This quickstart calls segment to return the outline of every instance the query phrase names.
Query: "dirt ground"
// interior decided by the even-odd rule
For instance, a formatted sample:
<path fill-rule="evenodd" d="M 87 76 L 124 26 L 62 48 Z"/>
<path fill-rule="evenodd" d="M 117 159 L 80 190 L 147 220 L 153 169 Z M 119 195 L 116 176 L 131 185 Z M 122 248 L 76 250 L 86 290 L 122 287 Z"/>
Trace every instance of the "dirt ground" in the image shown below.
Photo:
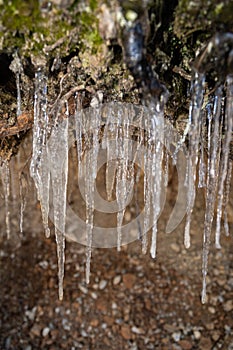
<path fill-rule="evenodd" d="M 233 350 L 233 238 L 222 236 L 222 250 L 216 250 L 213 243 L 210 252 L 207 292 L 209 297 L 206 304 L 202 305 L 200 299 L 202 284 L 201 262 L 204 209 L 204 197 L 202 191 L 198 191 L 191 229 L 192 246 L 188 251 L 183 246 L 184 220 L 172 234 L 165 234 L 165 226 L 176 196 L 176 175 L 172 174 L 167 192 L 167 201 L 159 222 L 158 251 L 155 261 L 150 257 L 149 252 L 144 256 L 141 252 L 141 242 L 135 242 L 123 247 L 121 252 L 117 252 L 116 248 L 108 249 L 93 249 L 90 285 L 85 285 L 85 248 L 77 243 L 67 242 L 63 301 L 58 301 L 58 292 L 56 247 L 54 233 L 50 239 L 45 239 L 41 221 L 40 209 L 33 191 L 33 187 L 29 187 L 24 219 L 24 232 L 22 237 L 19 233 L 19 203 L 16 191 L 12 190 L 10 206 L 11 214 L 11 240 L 5 240 L 4 199 L 1 200 L 0 281 L 0 350 L 7 350 L 55 350 L 59 349 L 108 350 L 130 350 L 159 349 L 164 350 L 199 349 L 203 350 L 218 349 Z M 233 224 L 230 222 L 230 231 L 233 232 Z"/>

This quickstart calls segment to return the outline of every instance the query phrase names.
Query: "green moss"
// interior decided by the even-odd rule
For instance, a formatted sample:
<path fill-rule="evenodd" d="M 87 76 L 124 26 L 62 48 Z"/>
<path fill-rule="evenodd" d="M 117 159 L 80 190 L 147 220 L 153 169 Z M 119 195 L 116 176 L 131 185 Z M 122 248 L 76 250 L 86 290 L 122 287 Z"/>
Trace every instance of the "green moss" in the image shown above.
<path fill-rule="evenodd" d="M 91 48 L 93 52 L 97 52 L 98 47 L 102 44 L 102 40 L 98 32 L 98 22 L 95 10 L 98 4 L 97 0 L 90 0 L 90 6 L 84 11 L 75 11 L 74 8 L 70 9 L 70 13 L 62 11 L 55 6 L 51 10 L 46 13 L 41 12 L 38 1 L 28 0 L 23 2 L 20 0 L 14 0 L 7 2 L 3 2 L 0 6 L 0 11 L 2 15 L 2 19 L 0 25 L 0 41 L 2 50 L 11 53 L 17 48 L 21 56 L 37 56 L 46 51 L 46 46 L 51 46 L 60 39 L 65 38 L 59 44 L 50 49 L 48 55 L 53 57 L 64 56 L 77 48 L 83 49 L 87 46 Z M 78 26 L 78 35 L 70 37 L 69 32 Z"/>
<path fill-rule="evenodd" d="M 178 5 L 176 9 L 174 27 L 174 31 L 176 35 L 180 38 L 185 38 L 189 37 L 194 33 L 202 31 L 204 32 L 208 31 L 211 35 L 215 32 L 219 30 L 228 30 L 228 31 L 233 29 L 233 5 L 232 0 L 218 1 L 220 0 L 180 0 Z"/>

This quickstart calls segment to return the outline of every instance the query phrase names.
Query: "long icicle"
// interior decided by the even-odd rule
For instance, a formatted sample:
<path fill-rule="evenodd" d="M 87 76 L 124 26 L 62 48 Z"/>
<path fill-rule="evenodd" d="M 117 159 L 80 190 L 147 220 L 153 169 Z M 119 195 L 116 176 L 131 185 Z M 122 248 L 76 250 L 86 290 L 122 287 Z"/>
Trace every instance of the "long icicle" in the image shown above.
<path fill-rule="evenodd" d="M 189 112 L 189 156 L 187 174 L 187 185 L 188 189 L 187 208 L 187 215 L 185 228 L 184 239 L 184 244 L 186 248 L 190 248 L 190 229 L 191 217 L 194 205 L 195 200 L 196 186 L 196 168 L 198 160 L 198 155 L 200 139 L 200 130 L 201 110 L 203 97 L 204 81 L 204 75 L 200 73 L 196 72 L 194 78 L 192 82 L 191 91 L 192 95 L 190 107 Z"/>
<path fill-rule="evenodd" d="M 58 269 L 59 291 L 59 299 L 63 300 L 63 284 L 64 274 L 65 252 L 65 229 L 66 207 L 67 182 L 68 176 L 68 118 L 69 114 L 68 109 L 68 102 L 66 102 L 66 114 L 61 114 L 62 121 L 55 124 L 52 131 L 48 144 L 48 157 L 49 167 L 51 174 L 51 178 L 53 197 L 54 219 L 56 243 L 57 243 Z"/>
<path fill-rule="evenodd" d="M 91 131 L 92 139 L 90 137 L 88 141 L 89 143 L 88 148 L 86 151 L 86 155 L 84 172 L 85 180 L 85 189 L 86 211 L 86 283 L 89 284 L 90 278 L 90 270 L 92 250 L 93 231 L 94 215 L 94 207 L 95 209 L 94 196 L 95 182 L 97 174 L 97 165 L 99 150 L 99 135 L 100 123 L 101 109 L 101 105 L 96 105 L 93 109 L 93 114 L 91 115 L 91 119 L 87 121 L 89 128 L 87 129 L 90 133 Z"/>
<path fill-rule="evenodd" d="M 156 258 L 157 242 L 157 223 L 160 212 L 161 196 L 162 174 L 163 153 L 164 143 L 164 119 L 163 110 L 158 102 L 154 107 L 152 103 L 151 110 L 152 116 L 151 121 L 152 135 L 154 146 L 154 151 L 152 157 L 152 176 L 153 180 L 152 193 L 153 222 L 151 246 L 150 251 L 152 258 Z"/>
<path fill-rule="evenodd" d="M 206 206 L 204 227 L 203 240 L 203 248 L 202 267 L 203 281 L 201 301 L 204 304 L 206 300 L 206 280 L 208 269 L 208 258 L 211 239 L 211 232 L 214 213 L 214 209 L 216 196 L 217 185 L 219 165 L 220 152 L 221 148 L 221 130 L 222 126 L 221 121 L 221 106 L 222 88 L 220 87 L 216 92 L 214 100 L 213 113 L 209 114 L 208 137 L 208 155 L 207 174 L 206 197 Z"/>
<path fill-rule="evenodd" d="M 225 126 L 225 133 L 223 141 L 220 167 L 219 180 L 218 196 L 217 213 L 216 227 L 215 242 L 216 248 L 221 248 L 220 242 L 221 226 L 222 211 L 224 192 L 224 185 L 227 174 L 229 155 L 229 149 L 232 136 L 233 118 L 232 119 L 233 103 L 233 77 L 228 75 L 227 80 L 227 90 L 226 103 L 225 118 L 224 122 Z"/>
<path fill-rule="evenodd" d="M 49 132 L 49 120 L 47 110 L 47 78 L 44 67 L 39 67 L 35 74 L 35 82 L 34 105 L 34 114 L 33 137 L 33 151 L 31 163 L 30 168 L 30 174 L 34 180 L 37 191 L 38 198 L 40 202 L 43 222 L 45 230 L 45 236 L 49 238 L 50 232 L 48 225 L 49 201 L 49 196 L 50 174 L 48 167 L 47 144 L 47 140 Z"/>
<path fill-rule="evenodd" d="M 10 239 L 10 230 L 11 232 L 10 225 L 10 213 L 9 206 L 10 188 L 10 173 L 9 162 L 5 160 L 1 166 L 1 178 L 3 187 L 5 203 L 5 215 L 6 231 L 7 239 Z"/>

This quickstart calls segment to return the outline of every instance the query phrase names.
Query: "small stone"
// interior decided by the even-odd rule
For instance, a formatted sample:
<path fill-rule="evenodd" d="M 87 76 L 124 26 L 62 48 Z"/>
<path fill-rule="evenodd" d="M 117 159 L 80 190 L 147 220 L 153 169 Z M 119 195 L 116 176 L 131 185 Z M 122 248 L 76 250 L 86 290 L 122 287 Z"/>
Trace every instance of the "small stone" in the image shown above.
<path fill-rule="evenodd" d="M 136 334 L 144 334 L 145 332 L 142 328 L 134 326 L 131 328 L 131 331 Z"/>
<path fill-rule="evenodd" d="M 124 275 L 123 278 L 123 282 L 126 288 L 129 289 L 133 288 L 134 285 L 136 281 L 136 276 L 133 274 L 128 273 Z"/>
<path fill-rule="evenodd" d="M 214 328 L 214 324 L 213 323 L 209 323 L 204 326 L 209 330 L 213 330 Z"/>
<path fill-rule="evenodd" d="M 104 321 L 108 326 L 112 326 L 114 323 L 114 318 L 109 316 L 104 316 Z"/>
<path fill-rule="evenodd" d="M 102 299 L 98 299 L 96 303 L 96 307 L 99 311 L 106 312 L 107 312 L 107 304 L 106 300 L 101 298 Z"/>
<path fill-rule="evenodd" d="M 32 310 L 26 310 L 25 314 L 29 319 L 30 321 L 34 321 L 35 316 L 37 309 L 36 305 Z"/>
<path fill-rule="evenodd" d="M 105 289 L 105 288 L 107 285 L 107 281 L 105 280 L 101 280 L 99 284 L 99 289 L 101 290 Z"/>
<path fill-rule="evenodd" d="M 79 285 L 79 289 L 80 289 L 82 293 L 87 294 L 88 293 L 88 289 L 80 284 Z"/>
<path fill-rule="evenodd" d="M 91 296 L 95 301 L 98 297 L 98 296 L 95 292 L 91 292 Z"/>
<path fill-rule="evenodd" d="M 40 337 L 41 335 L 41 327 L 39 325 L 35 324 L 35 326 L 34 324 L 30 331 L 30 336 L 35 337 Z"/>
<path fill-rule="evenodd" d="M 120 332 L 123 338 L 127 340 L 131 339 L 131 334 L 130 327 L 128 326 L 122 326 Z"/>
<path fill-rule="evenodd" d="M 180 341 L 181 335 L 181 333 L 179 332 L 175 332 L 171 334 L 173 335 L 172 336 L 173 340 L 177 342 Z"/>
<path fill-rule="evenodd" d="M 49 334 L 50 330 L 50 328 L 46 327 L 42 330 L 42 336 L 45 337 Z"/>
<path fill-rule="evenodd" d="M 118 275 L 114 277 L 113 281 L 113 285 L 118 285 L 121 281 L 121 277 L 122 276 Z"/>
<path fill-rule="evenodd" d="M 179 343 L 180 347 L 181 345 L 182 350 L 191 350 L 193 347 L 191 343 L 189 341 L 185 340 L 180 340 Z"/>
<path fill-rule="evenodd" d="M 219 340 L 220 337 L 220 333 L 218 331 L 214 331 L 212 335 L 212 338 L 215 342 Z"/>
<path fill-rule="evenodd" d="M 178 244 L 174 243 L 173 242 L 170 246 L 173 251 L 177 253 L 181 252 L 180 251 L 180 246 Z"/>
<path fill-rule="evenodd" d="M 208 338 L 206 338 L 202 337 L 199 344 L 199 349 L 202 350 L 211 350 L 212 348 L 212 343 L 210 339 Z"/>
<path fill-rule="evenodd" d="M 210 306 L 209 308 L 208 306 L 208 310 L 211 314 L 215 314 L 216 311 L 214 307 Z"/>
<path fill-rule="evenodd" d="M 90 321 L 90 325 L 93 327 L 97 327 L 99 324 L 99 320 L 97 319 L 93 319 Z"/>
<path fill-rule="evenodd" d="M 23 350 L 32 350 L 32 346 L 31 345 L 27 345 L 25 349 Z"/>
<path fill-rule="evenodd" d="M 231 300 L 229 300 L 225 303 L 224 303 L 223 307 L 224 311 L 229 312 L 233 310 L 233 301 Z"/>
<path fill-rule="evenodd" d="M 166 331 L 170 332 L 174 332 L 178 330 L 178 327 L 174 325 L 166 324 L 163 326 Z"/>
<path fill-rule="evenodd" d="M 193 334 L 194 332 L 194 337 L 197 341 L 198 340 L 201 338 L 201 332 L 197 330 L 194 330 Z"/>

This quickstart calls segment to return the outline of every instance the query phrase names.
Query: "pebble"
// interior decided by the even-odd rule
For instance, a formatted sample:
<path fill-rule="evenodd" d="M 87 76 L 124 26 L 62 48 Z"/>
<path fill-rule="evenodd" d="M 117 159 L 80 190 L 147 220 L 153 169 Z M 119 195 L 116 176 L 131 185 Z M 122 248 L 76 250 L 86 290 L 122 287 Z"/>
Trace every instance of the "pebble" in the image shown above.
<path fill-rule="evenodd" d="M 194 347 L 193 346 L 189 341 L 185 340 L 181 340 L 180 342 L 179 340 L 179 345 L 181 346 L 182 350 L 190 350 Z"/>
<path fill-rule="evenodd" d="M 39 325 L 35 324 L 34 324 L 30 331 L 30 335 L 33 337 L 40 337 L 41 333 L 41 327 Z"/>
<path fill-rule="evenodd" d="M 32 346 L 31 345 L 27 345 L 25 349 L 23 350 L 32 350 Z"/>
<path fill-rule="evenodd" d="M 134 326 L 131 328 L 131 331 L 136 334 L 144 334 L 145 332 L 142 328 Z"/>
<path fill-rule="evenodd" d="M 172 243 L 170 246 L 173 251 L 177 253 L 180 252 L 180 246 L 176 243 Z"/>
<path fill-rule="evenodd" d="M 128 326 L 122 326 L 120 332 L 123 338 L 127 340 L 131 339 L 131 334 L 130 327 Z"/>
<path fill-rule="evenodd" d="M 215 342 L 219 340 L 220 336 L 220 335 L 219 331 L 214 331 L 212 335 L 212 338 Z"/>
<path fill-rule="evenodd" d="M 95 301 L 98 297 L 97 293 L 93 292 L 91 292 L 91 296 Z"/>
<path fill-rule="evenodd" d="M 208 310 L 211 314 L 215 314 L 216 311 L 214 307 L 210 306 L 209 308 L 208 306 Z"/>
<path fill-rule="evenodd" d="M 88 293 L 88 289 L 80 284 L 79 285 L 79 289 L 80 289 L 82 293 L 87 294 Z"/>
<path fill-rule="evenodd" d="M 121 281 L 121 275 L 118 275 L 114 277 L 113 281 L 113 285 L 118 285 Z"/>
<path fill-rule="evenodd" d="M 31 310 L 27 310 L 26 309 L 25 314 L 29 319 L 30 321 L 34 321 L 35 316 L 37 309 L 36 305 L 35 308 L 34 306 Z"/>
<path fill-rule="evenodd" d="M 108 281 L 107 283 L 107 280 L 101 280 L 99 284 L 99 288 L 100 290 L 104 290 L 107 285 Z"/>
<path fill-rule="evenodd" d="M 124 275 L 123 278 L 123 282 L 126 288 L 129 289 L 133 288 L 133 287 L 136 282 L 136 276 L 133 274 L 128 273 Z"/>
<path fill-rule="evenodd" d="M 197 330 L 194 330 L 193 335 L 194 333 L 194 337 L 197 341 L 198 340 L 201 338 L 201 332 Z"/>
<path fill-rule="evenodd" d="M 223 309 L 224 307 L 224 311 L 229 312 L 233 310 L 233 301 L 232 300 L 228 300 L 225 304 L 224 302 Z"/>
<path fill-rule="evenodd" d="M 46 327 L 42 330 L 42 336 L 45 337 L 50 333 L 50 328 Z"/>
<path fill-rule="evenodd" d="M 181 336 L 181 332 L 176 332 L 172 333 L 172 336 L 173 340 L 177 342 L 180 341 Z"/>

